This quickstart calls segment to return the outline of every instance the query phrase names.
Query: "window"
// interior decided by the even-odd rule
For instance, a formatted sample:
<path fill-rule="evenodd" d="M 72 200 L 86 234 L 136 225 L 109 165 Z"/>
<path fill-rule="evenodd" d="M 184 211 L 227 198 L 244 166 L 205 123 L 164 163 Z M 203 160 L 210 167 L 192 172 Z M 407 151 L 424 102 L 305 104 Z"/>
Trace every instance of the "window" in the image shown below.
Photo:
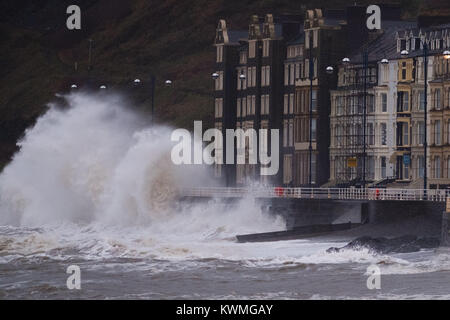
<path fill-rule="evenodd" d="M 447 144 L 450 144 L 450 119 L 447 123 Z"/>
<path fill-rule="evenodd" d="M 370 145 L 374 145 L 374 124 L 372 123 L 368 123 L 368 144 Z"/>
<path fill-rule="evenodd" d="M 409 92 L 404 92 L 403 97 L 403 111 L 409 111 Z"/>
<path fill-rule="evenodd" d="M 295 66 L 294 64 L 290 64 L 289 69 L 289 85 L 294 85 L 294 80 L 295 82 L 294 76 L 295 70 Z"/>
<path fill-rule="evenodd" d="M 242 75 L 245 75 L 246 79 L 247 77 L 247 68 L 243 67 L 245 68 L 237 68 L 237 89 L 240 90 L 245 90 L 247 87 L 247 80 L 243 80 L 239 77 Z"/>
<path fill-rule="evenodd" d="M 437 145 L 441 145 L 441 120 L 436 120 L 435 123 L 435 144 Z"/>
<path fill-rule="evenodd" d="M 409 111 L 409 92 L 405 91 L 398 91 L 397 94 L 397 112 L 405 112 Z"/>
<path fill-rule="evenodd" d="M 450 87 L 448 88 L 447 89 L 447 107 L 449 107 L 450 109 Z M 448 73 L 450 71 L 449 69 Z"/>
<path fill-rule="evenodd" d="M 386 157 L 382 156 L 381 159 L 381 178 L 384 179 L 387 177 L 386 170 Z"/>
<path fill-rule="evenodd" d="M 245 51 L 241 51 L 240 54 L 240 64 L 246 64 L 247 62 L 247 52 Z"/>
<path fill-rule="evenodd" d="M 387 95 L 386 93 L 382 93 L 381 96 L 381 106 L 382 112 L 387 112 Z"/>
<path fill-rule="evenodd" d="M 311 107 L 312 111 L 317 111 L 317 90 L 313 90 L 312 93 L 312 103 Z"/>
<path fill-rule="evenodd" d="M 400 39 L 399 50 L 398 50 L 399 52 L 406 49 L 406 39 Z"/>
<path fill-rule="evenodd" d="M 292 182 L 292 155 L 285 155 L 284 157 L 283 176 L 283 180 L 284 184 L 288 184 Z"/>
<path fill-rule="evenodd" d="M 237 117 L 240 117 L 241 115 L 241 98 L 238 98 L 237 101 Z"/>
<path fill-rule="evenodd" d="M 316 29 L 317 30 L 313 30 L 313 48 L 316 48 L 318 45 L 318 30 Z"/>
<path fill-rule="evenodd" d="M 425 140 L 425 128 L 424 123 L 423 121 L 419 121 L 418 124 L 418 139 L 417 144 L 423 145 Z"/>
<path fill-rule="evenodd" d="M 447 178 L 450 178 L 450 156 L 448 157 L 447 158 Z"/>
<path fill-rule="evenodd" d="M 253 115 L 257 114 L 256 113 L 256 96 L 254 95 L 250 98 L 252 99 L 251 108 L 252 106 L 251 113 Z"/>
<path fill-rule="evenodd" d="M 438 110 L 442 109 L 441 108 L 441 91 L 440 89 L 436 89 L 434 95 L 434 107 Z"/>
<path fill-rule="evenodd" d="M 419 91 L 418 108 L 419 111 L 424 111 L 425 109 L 425 97 L 424 92 L 425 91 L 421 90 Z"/>
<path fill-rule="evenodd" d="M 313 66 L 314 68 L 313 78 L 317 78 L 318 74 L 317 72 L 318 70 L 318 61 L 315 57 L 313 62 L 314 62 Z"/>
<path fill-rule="evenodd" d="M 397 122 L 397 146 L 405 146 L 409 145 L 409 124 L 406 122 Z"/>
<path fill-rule="evenodd" d="M 242 103 L 241 107 L 242 117 L 245 117 L 247 113 L 246 110 L 247 112 L 247 100 L 244 96 L 244 98 L 242 98 Z"/>
<path fill-rule="evenodd" d="M 216 98 L 215 101 L 215 117 L 217 118 L 221 118 L 223 114 L 223 98 Z"/>
<path fill-rule="evenodd" d="M 289 97 L 289 114 L 293 114 L 294 102 L 294 94 L 290 94 Z"/>
<path fill-rule="evenodd" d="M 383 80 L 384 82 L 388 82 L 389 78 L 389 65 L 385 64 L 383 64 Z"/>
<path fill-rule="evenodd" d="M 266 39 L 267 40 L 263 40 L 263 57 L 268 57 L 270 52 L 270 40 Z"/>
<path fill-rule="evenodd" d="M 447 157 L 447 178 L 450 178 L 450 157 Z"/>
<path fill-rule="evenodd" d="M 311 134 L 311 139 L 312 141 L 316 141 L 316 137 L 317 123 L 316 119 L 312 119 Z"/>
<path fill-rule="evenodd" d="M 216 48 L 217 53 L 216 58 L 216 62 L 219 63 L 223 62 L 223 47 L 224 49 L 223 45 L 218 45 Z"/>
<path fill-rule="evenodd" d="M 289 85 L 289 64 L 285 64 L 284 69 L 284 84 L 285 86 Z"/>
<path fill-rule="evenodd" d="M 403 123 L 403 145 L 409 145 L 409 127 L 408 123 Z"/>
<path fill-rule="evenodd" d="M 256 87 L 256 67 L 252 67 L 252 87 Z"/>
<path fill-rule="evenodd" d="M 367 97 L 368 113 L 374 113 L 375 111 L 374 100 L 374 96 L 372 95 L 368 95 Z"/>
<path fill-rule="evenodd" d="M 370 179 L 374 179 L 375 173 L 375 160 L 374 156 L 369 156 L 367 157 L 368 173 L 368 178 Z"/>
<path fill-rule="evenodd" d="M 290 95 L 286 94 L 284 96 L 284 112 L 282 113 L 286 114 L 288 113 L 289 105 L 289 96 Z"/>
<path fill-rule="evenodd" d="M 283 124 L 283 147 L 287 147 L 288 135 L 288 121 L 285 120 Z"/>
<path fill-rule="evenodd" d="M 294 127 L 293 120 L 289 120 L 289 139 L 288 143 L 292 148 L 293 144 L 293 139 Z"/>
<path fill-rule="evenodd" d="M 223 79 L 224 73 L 223 71 L 219 71 L 216 73 L 220 76 L 215 80 L 215 89 L 216 91 L 220 91 L 223 90 Z"/>
<path fill-rule="evenodd" d="M 270 85 L 270 66 L 263 66 L 261 69 L 261 86 L 266 86 Z"/>
<path fill-rule="evenodd" d="M 403 167 L 403 179 L 407 179 L 411 178 L 409 176 L 409 164 L 404 164 Z"/>
<path fill-rule="evenodd" d="M 418 159 L 418 174 L 420 178 L 423 178 L 424 176 L 424 156 L 419 156 Z"/>
<path fill-rule="evenodd" d="M 434 178 L 438 179 L 441 178 L 441 161 L 440 156 L 436 156 L 434 160 Z"/>
<path fill-rule="evenodd" d="M 305 59 L 305 77 L 309 79 L 310 77 L 310 72 L 309 74 L 310 66 L 309 59 Z"/>
<path fill-rule="evenodd" d="M 313 153 L 311 157 L 311 183 L 316 183 L 316 162 L 317 158 L 316 154 Z"/>
<path fill-rule="evenodd" d="M 269 113 L 269 95 L 262 95 L 261 98 L 261 114 L 264 115 L 268 115 Z"/>
<path fill-rule="evenodd" d="M 380 127 L 381 135 L 381 145 L 386 145 L 387 143 L 387 127 L 386 123 L 381 123 Z"/>
<path fill-rule="evenodd" d="M 401 68 L 400 69 L 401 75 L 400 80 L 406 80 L 407 75 L 407 71 L 406 62 L 402 62 L 401 64 Z"/>
<path fill-rule="evenodd" d="M 250 41 L 249 42 L 249 58 L 255 58 L 256 54 L 256 41 L 254 40 Z"/>

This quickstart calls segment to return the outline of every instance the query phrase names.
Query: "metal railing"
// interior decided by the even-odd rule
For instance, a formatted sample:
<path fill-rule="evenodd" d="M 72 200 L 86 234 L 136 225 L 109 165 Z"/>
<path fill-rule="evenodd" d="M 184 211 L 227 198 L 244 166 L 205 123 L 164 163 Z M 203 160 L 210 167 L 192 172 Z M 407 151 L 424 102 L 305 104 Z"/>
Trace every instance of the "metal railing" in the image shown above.
<path fill-rule="evenodd" d="M 211 188 L 191 188 L 181 190 L 181 196 L 222 198 L 237 197 L 274 198 L 320 199 L 349 200 L 381 200 L 416 201 L 423 200 L 444 202 L 450 195 L 450 190 L 438 189 L 429 189 L 425 190 L 421 189 L 386 189 L 368 188 L 364 189 L 360 188 L 286 188 L 282 187 L 262 188 L 231 188 L 213 187 Z"/>

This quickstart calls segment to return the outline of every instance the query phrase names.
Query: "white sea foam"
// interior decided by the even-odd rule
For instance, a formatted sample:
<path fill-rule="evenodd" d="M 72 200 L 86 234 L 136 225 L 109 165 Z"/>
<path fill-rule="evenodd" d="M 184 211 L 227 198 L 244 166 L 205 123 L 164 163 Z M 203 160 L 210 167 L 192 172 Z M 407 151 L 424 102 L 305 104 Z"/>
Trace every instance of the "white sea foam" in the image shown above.
<path fill-rule="evenodd" d="M 92 95 L 76 93 L 64 97 L 68 104 L 68 108 L 51 105 L 48 112 L 39 119 L 34 127 L 30 128 L 19 143 L 20 150 L 0 176 L 0 225 L 6 226 L 2 229 L 0 244 L 3 253 L 28 255 L 33 253 L 57 251 L 67 247 L 75 248 L 90 257 L 156 255 L 162 258 L 201 256 L 200 250 L 208 252 L 204 256 L 221 255 L 219 246 L 214 248 L 213 242 L 221 243 L 223 239 L 231 239 L 237 234 L 281 230 L 284 226 L 283 220 L 263 215 L 252 199 L 246 199 L 233 208 L 226 207 L 219 200 L 197 205 L 177 204 L 175 200 L 178 189 L 186 185 L 203 186 L 211 185 L 208 168 L 197 166 L 180 167 L 172 165 L 170 158 L 171 143 L 170 138 L 171 128 L 164 126 L 149 127 L 137 114 L 124 107 L 125 103 L 118 95 Z"/>
<path fill-rule="evenodd" d="M 70 107 L 64 110 L 53 104 L 19 143 L 21 149 L 0 176 L 0 227 L 0 263 L 8 263 L 24 257 L 48 257 L 59 260 L 74 258 L 89 260 L 120 258 L 147 258 L 174 261 L 201 261 L 205 259 L 219 259 L 242 263 L 243 267 L 288 268 L 303 265 L 332 264 L 379 264 L 386 274 L 448 270 L 449 262 L 448 255 L 437 256 L 434 260 L 410 262 L 401 258 L 373 254 L 367 250 L 343 250 L 337 253 L 326 253 L 327 248 L 345 244 L 310 240 L 238 244 L 234 240 L 235 234 L 241 234 L 282 230 L 285 224 L 283 219 L 265 216 L 251 198 L 244 199 L 233 207 L 226 206 L 220 201 L 214 200 L 201 204 L 176 203 L 175 198 L 178 188 L 191 184 L 202 186 L 211 184 L 207 169 L 199 166 L 175 167 L 169 162 L 171 128 L 163 126 L 150 127 L 136 114 L 123 107 L 124 102 L 119 96 L 90 95 L 79 93 L 65 97 Z M 152 263 L 145 263 L 141 268 L 152 268 Z M 186 263 L 178 267 L 190 267 Z"/>

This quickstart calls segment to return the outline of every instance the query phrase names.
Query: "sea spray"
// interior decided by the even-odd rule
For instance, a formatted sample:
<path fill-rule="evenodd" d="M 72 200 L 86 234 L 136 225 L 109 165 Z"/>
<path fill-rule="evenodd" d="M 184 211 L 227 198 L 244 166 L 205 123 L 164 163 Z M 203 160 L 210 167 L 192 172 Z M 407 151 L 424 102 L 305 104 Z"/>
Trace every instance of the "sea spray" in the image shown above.
<path fill-rule="evenodd" d="M 180 188 L 187 186 L 207 186 L 213 183 L 207 167 L 195 165 L 187 166 L 175 166 L 170 160 L 170 151 L 173 145 L 169 138 L 173 128 L 166 126 L 150 126 L 140 115 L 135 113 L 119 95 L 89 94 L 80 92 L 62 96 L 69 106 L 64 108 L 56 104 L 51 104 L 48 112 L 38 119 L 34 127 L 27 130 L 23 139 L 19 142 L 20 150 L 0 176 L 0 225 L 43 227 L 57 227 L 66 223 L 93 224 L 118 227 L 125 226 L 152 226 L 152 232 L 171 235 L 181 233 L 185 238 L 191 233 L 195 238 L 206 237 L 232 237 L 239 232 L 260 232 L 284 229 L 284 222 L 265 216 L 252 199 L 246 199 L 236 208 L 229 209 L 216 199 L 201 205 L 176 204 L 176 195 Z"/>

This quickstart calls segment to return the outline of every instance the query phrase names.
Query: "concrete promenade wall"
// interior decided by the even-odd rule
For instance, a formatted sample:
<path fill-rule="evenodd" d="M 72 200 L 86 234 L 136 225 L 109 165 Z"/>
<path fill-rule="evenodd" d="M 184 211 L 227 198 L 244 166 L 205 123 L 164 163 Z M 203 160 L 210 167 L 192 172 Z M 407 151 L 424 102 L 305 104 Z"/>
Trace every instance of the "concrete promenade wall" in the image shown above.
<path fill-rule="evenodd" d="M 259 198 L 255 200 L 265 212 L 275 215 L 280 215 L 286 220 L 286 229 L 290 230 L 302 226 L 326 224 L 337 224 L 350 222 L 365 224 L 353 231 L 355 236 L 365 235 L 393 237 L 407 235 L 427 236 L 440 237 L 442 233 L 443 215 L 445 208 L 445 202 L 424 201 L 372 200 L 343 200 L 321 199 L 275 198 Z M 183 197 L 183 202 L 194 203 L 208 201 L 212 198 L 204 197 Z M 219 200 L 226 206 L 235 206 L 241 198 L 224 198 Z"/>

